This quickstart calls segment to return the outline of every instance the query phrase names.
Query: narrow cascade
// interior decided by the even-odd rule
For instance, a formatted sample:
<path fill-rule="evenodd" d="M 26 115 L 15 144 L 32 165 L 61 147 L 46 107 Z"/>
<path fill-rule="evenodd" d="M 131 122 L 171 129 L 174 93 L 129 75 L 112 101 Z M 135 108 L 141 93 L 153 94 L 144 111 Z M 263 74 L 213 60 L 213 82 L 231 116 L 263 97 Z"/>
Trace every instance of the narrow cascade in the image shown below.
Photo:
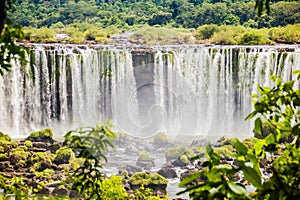
<path fill-rule="evenodd" d="M 252 135 L 252 122 L 245 122 L 245 118 L 252 110 L 251 95 L 256 93 L 257 85 L 272 86 L 269 76 L 275 74 L 282 77 L 284 81 L 297 78 L 290 72 L 300 68 L 300 48 L 296 46 L 273 47 L 261 46 L 204 46 L 198 45 L 176 46 L 159 46 L 133 49 L 108 46 L 97 46 L 91 47 L 80 45 L 34 45 L 32 63 L 34 67 L 34 72 L 27 66 L 23 66 L 17 61 L 12 62 L 13 67 L 11 72 L 0 78 L 0 131 L 7 133 L 15 137 L 23 137 L 31 131 L 51 126 L 60 137 L 69 129 L 84 125 L 95 125 L 98 121 L 105 122 L 110 119 L 117 130 L 139 137 L 148 137 L 160 132 L 165 132 L 173 139 L 181 140 L 184 136 L 186 142 L 190 142 L 196 134 L 212 140 L 223 135 L 244 138 Z"/>

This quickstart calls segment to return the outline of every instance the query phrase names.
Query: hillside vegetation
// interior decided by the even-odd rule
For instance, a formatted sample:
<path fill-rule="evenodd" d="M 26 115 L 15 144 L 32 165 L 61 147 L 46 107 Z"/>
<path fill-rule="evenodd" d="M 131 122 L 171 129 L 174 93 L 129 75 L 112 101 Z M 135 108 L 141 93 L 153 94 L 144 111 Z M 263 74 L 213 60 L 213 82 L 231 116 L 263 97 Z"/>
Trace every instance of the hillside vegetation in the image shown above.
<path fill-rule="evenodd" d="M 67 34 L 69 37 L 62 40 L 71 43 L 85 43 L 91 40 L 100 43 L 108 43 L 111 36 L 118 33 L 140 29 L 147 30 L 146 38 L 142 38 L 143 43 L 152 44 L 179 43 L 191 43 L 190 36 L 194 36 L 195 29 L 197 29 L 196 38 L 202 42 L 225 44 L 253 44 L 248 41 L 248 37 L 258 37 L 259 44 L 268 44 L 278 42 L 299 43 L 299 33 L 292 34 L 294 31 L 298 32 L 296 24 L 295 27 L 281 28 L 290 25 L 300 23 L 300 3 L 297 1 L 271 1 L 270 6 L 270 15 L 264 14 L 258 18 L 255 9 L 255 1 L 243 0 L 236 1 L 232 0 L 146 0 L 142 1 L 132 0 L 57 0 L 50 1 L 42 0 L 18 0 L 14 7 L 13 12 L 9 14 L 9 19 L 14 22 L 26 27 L 26 39 L 35 42 L 58 42 L 54 35 L 61 33 Z M 211 35 L 202 37 L 202 29 L 206 30 L 208 24 L 210 28 L 217 27 Z M 173 30 L 167 31 L 170 36 L 162 36 L 166 33 L 166 29 L 157 29 L 162 27 Z M 136 42 L 136 34 L 132 39 Z M 260 29 L 259 33 L 253 29 Z M 157 28 L 148 29 L 149 26 Z M 223 40 L 229 37 L 229 41 Z M 183 32 L 182 29 L 189 29 Z M 287 29 L 289 33 L 285 33 Z M 176 35 L 175 39 L 172 35 Z"/>

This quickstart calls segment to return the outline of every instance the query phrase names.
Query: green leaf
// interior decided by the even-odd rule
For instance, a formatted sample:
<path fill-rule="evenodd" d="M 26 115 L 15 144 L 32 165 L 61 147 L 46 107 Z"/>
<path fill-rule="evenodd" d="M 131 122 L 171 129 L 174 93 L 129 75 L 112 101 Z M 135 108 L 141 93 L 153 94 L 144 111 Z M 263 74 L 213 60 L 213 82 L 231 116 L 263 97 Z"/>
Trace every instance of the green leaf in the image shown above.
<path fill-rule="evenodd" d="M 245 119 L 245 120 L 249 120 L 253 118 L 257 113 L 256 109 L 255 111 L 254 111 L 248 115 Z"/>
<path fill-rule="evenodd" d="M 260 135 L 262 135 L 262 123 L 260 118 L 258 118 L 255 120 L 254 127 L 254 132 Z"/>
<path fill-rule="evenodd" d="M 200 172 L 196 172 L 189 176 L 185 178 L 179 183 L 179 187 L 184 187 L 189 184 L 193 182 L 195 180 L 199 178 L 201 174 L 202 176 L 203 172 L 202 171 Z"/>
<path fill-rule="evenodd" d="M 235 194 L 242 195 L 246 195 L 246 190 L 245 186 L 239 185 L 233 182 L 229 182 L 228 185 L 230 190 L 234 192 Z"/>
<path fill-rule="evenodd" d="M 248 149 L 246 145 L 241 142 L 237 139 L 234 141 L 234 146 L 239 154 L 242 155 L 247 155 Z"/>
<path fill-rule="evenodd" d="M 260 172 L 259 172 L 253 168 L 245 165 L 245 166 L 242 167 L 243 172 L 245 179 L 249 181 L 254 187 L 261 187 L 262 185 L 261 180 L 261 176 Z"/>

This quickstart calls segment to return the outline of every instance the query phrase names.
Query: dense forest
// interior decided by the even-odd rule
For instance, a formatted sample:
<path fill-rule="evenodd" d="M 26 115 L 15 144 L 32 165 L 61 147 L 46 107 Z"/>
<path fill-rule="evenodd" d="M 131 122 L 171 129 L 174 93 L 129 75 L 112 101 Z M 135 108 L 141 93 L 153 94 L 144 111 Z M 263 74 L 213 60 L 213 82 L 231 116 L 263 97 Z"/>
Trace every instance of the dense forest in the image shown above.
<path fill-rule="evenodd" d="M 205 24 L 230 25 L 242 25 L 248 27 L 256 28 L 285 26 L 288 24 L 300 23 L 300 3 L 297 1 L 271 1 L 270 10 L 270 15 L 263 15 L 258 19 L 255 9 L 255 1 L 243 0 L 141 0 L 50 0 L 18 0 L 14 7 L 14 12 L 9 16 L 11 20 L 25 26 L 40 28 L 41 27 L 63 27 L 71 24 L 84 22 L 96 25 L 103 28 L 114 25 L 119 28 L 137 25 L 142 26 L 146 24 L 151 26 L 156 25 L 171 27 L 195 28 Z"/>

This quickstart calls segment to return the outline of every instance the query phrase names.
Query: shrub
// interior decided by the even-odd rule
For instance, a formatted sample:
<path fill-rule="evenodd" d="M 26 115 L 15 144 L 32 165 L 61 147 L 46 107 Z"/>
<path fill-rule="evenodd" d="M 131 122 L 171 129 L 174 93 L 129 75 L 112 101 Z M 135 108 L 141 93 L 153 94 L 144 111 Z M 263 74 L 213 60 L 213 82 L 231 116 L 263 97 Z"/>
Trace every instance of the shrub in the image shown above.
<path fill-rule="evenodd" d="M 196 39 L 204 40 L 205 39 L 210 39 L 213 35 L 213 34 L 219 30 L 217 25 L 215 24 L 210 24 L 208 25 L 204 25 L 197 28 L 196 35 Z"/>
<path fill-rule="evenodd" d="M 104 31 L 98 28 L 91 28 L 93 29 L 89 29 L 84 32 L 85 38 L 87 40 L 95 40 L 97 38 L 107 38 L 107 33 Z"/>
<path fill-rule="evenodd" d="M 246 45 L 254 45 L 265 44 L 269 44 L 271 41 L 267 38 L 266 34 L 263 34 L 261 29 L 259 30 L 249 30 L 241 36 L 240 41 L 239 39 L 239 44 Z"/>
<path fill-rule="evenodd" d="M 129 39 L 133 42 L 139 42 L 140 40 L 147 43 L 148 45 L 161 44 L 179 44 L 190 43 L 192 40 L 191 34 L 180 32 L 178 32 L 174 30 L 165 28 L 160 28 L 148 27 L 146 28 L 142 28 L 137 30 Z"/>
<path fill-rule="evenodd" d="M 241 35 L 241 34 L 245 32 L 245 28 L 241 26 L 220 26 L 219 29 L 219 31 L 215 33 L 211 39 L 211 42 L 216 44 L 229 45 L 229 44 L 232 45 L 238 44 L 239 39 Z"/>
<path fill-rule="evenodd" d="M 86 198 L 84 199 L 101 199 L 102 192 L 104 192 L 102 188 L 101 183 L 103 180 L 102 172 L 100 171 L 102 167 L 101 160 L 107 161 L 105 154 L 104 154 L 109 146 L 113 147 L 111 141 L 114 137 L 114 134 L 111 130 L 111 126 L 108 122 L 108 126 L 95 125 L 97 127 L 82 127 L 75 130 L 70 130 L 64 137 L 69 143 L 71 148 L 78 152 L 77 158 L 83 159 L 83 164 L 77 168 L 67 181 L 71 183 L 71 189 L 76 190 Z"/>
<path fill-rule="evenodd" d="M 101 199 L 108 200 L 112 199 L 115 200 L 123 200 L 128 199 L 128 195 L 123 185 L 122 180 L 123 179 L 121 176 L 117 176 L 113 175 L 109 178 L 107 178 L 102 181 L 101 186 L 102 188 Z"/>
<path fill-rule="evenodd" d="M 54 38 L 55 33 L 54 30 L 53 30 L 49 28 L 43 27 L 39 29 L 34 30 L 36 31 L 34 32 L 32 32 L 30 36 L 30 41 L 33 42 L 45 42 L 52 41 Z"/>

